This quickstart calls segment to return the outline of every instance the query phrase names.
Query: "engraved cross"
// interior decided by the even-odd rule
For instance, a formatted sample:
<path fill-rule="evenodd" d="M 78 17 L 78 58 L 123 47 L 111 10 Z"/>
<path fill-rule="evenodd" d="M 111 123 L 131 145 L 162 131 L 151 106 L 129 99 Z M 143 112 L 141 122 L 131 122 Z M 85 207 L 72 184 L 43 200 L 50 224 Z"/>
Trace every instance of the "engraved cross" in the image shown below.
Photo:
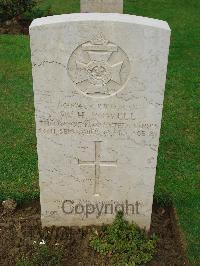
<path fill-rule="evenodd" d="M 117 167 L 117 161 L 101 161 L 101 141 L 95 141 L 95 160 L 93 161 L 82 161 L 78 159 L 78 164 L 80 165 L 84 165 L 95 166 L 95 179 L 94 190 L 94 194 L 95 196 L 99 196 L 99 187 L 100 173 L 101 167 Z"/>

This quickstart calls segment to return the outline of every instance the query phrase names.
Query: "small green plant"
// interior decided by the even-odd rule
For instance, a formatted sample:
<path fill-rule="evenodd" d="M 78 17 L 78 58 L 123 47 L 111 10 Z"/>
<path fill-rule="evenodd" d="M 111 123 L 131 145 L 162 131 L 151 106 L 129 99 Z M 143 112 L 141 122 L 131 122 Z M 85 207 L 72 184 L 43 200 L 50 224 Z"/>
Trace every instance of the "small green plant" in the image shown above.
<path fill-rule="evenodd" d="M 15 17 L 25 22 L 29 22 L 29 23 L 34 19 L 41 17 L 47 16 L 52 14 L 50 5 L 48 5 L 42 8 L 38 5 L 38 1 L 36 0 L 0 0 L 0 21 L 3 21 L 11 19 Z"/>
<path fill-rule="evenodd" d="M 32 21 L 33 20 L 37 18 L 48 16 L 52 15 L 51 8 L 51 6 L 48 6 L 44 8 L 43 9 L 38 6 L 34 6 L 32 9 L 25 12 L 21 15 L 21 19 L 22 21 L 31 23 Z"/>
<path fill-rule="evenodd" d="M 123 266 L 124 265 L 140 265 L 150 261 L 155 253 L 156 249 L 156 237 L 148 238 L 146 232 L 140 229 L 134 224 L 129 224 L 124 218 L 122 212 L 119 212 L 116 217 L 112 225 L 107 225 L 102 228 L 101 232 L 92 236 L 90 240 L 90 244 L 92 248 L 104 256 L 108 255 L 110 258 L 111 264 Z"/>
<path fill-rule="evenodd" d="M 21 260 L 16 263 L 16 266 L 32 266 L 34 265 L 30 262 L 29 262 L 28 258 L 24 257 L 22 258 L 21 259 Z"/>
<path fill-rule="evenodd" d="M 32 9 L 36 4 L 37 3 L 36 0 L 0 0 L 0 16 L 2 21 L 13 18 L 13 17 L 18 16 L 24 13 L 24 12 L 32 10 Z"/>
<path fill-rule="evenodd" d="M 51 248 L 46 245 L 42 244 L 44 245 L 35 246 L 34 249 L 34 251 L 31 257 L 31 258 L 23 256 L 19 262 L 15 265 L 20 266 L 57 266 L 61 265 L 61 260 L 63 256 L 63 254 L 62 249 L 61 249 L 57 247 L 51 247 Z"/>

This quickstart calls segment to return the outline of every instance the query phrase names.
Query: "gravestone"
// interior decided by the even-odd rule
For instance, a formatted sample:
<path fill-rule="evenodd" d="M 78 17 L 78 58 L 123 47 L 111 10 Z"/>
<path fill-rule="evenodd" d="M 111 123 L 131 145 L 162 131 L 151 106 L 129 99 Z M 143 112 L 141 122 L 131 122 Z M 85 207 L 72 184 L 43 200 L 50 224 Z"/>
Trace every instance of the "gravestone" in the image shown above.
<path fill-rule="evenodd" d="M 35 110 L 36 114 L 37 147 L 38 153 L 42 226 L 78 226 L 107 224 L 112 222 L 117 212 L 122 210 L 127 220 L 136 222 L 139 226 L 148 230 L 150 226 L 160 131 L 170 38 L 170 30 L 168 24 L 162 21 L 135 16 L 116 14 L 89 14 L 71 14 L 37 19 L 33 21 L 30 27 Z"/>
<path fill-rule="evenodd" d="M 90 13 L 94 12 L 101 13 L 123 13 L 123 0 L 81 0 L 80 2 L 81 12 L 84 13 Z"/>

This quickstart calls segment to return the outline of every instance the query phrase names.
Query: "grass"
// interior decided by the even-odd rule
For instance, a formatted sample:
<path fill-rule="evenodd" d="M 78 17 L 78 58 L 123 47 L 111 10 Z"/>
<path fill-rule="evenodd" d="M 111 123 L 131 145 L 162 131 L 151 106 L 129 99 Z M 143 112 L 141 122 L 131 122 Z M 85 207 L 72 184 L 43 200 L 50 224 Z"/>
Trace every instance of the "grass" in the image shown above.
<path fill-rule="evenodd" d="M 199 234 L 200 230 L 199 225 L 200 212 L 199 208 L 200 190 L 200 176 L 199 172 L 200 160 L 200 129 L 199 116 L 200 106 L 199 102 L 200 96 L 199 83 L 199 46 L 200 28 L 198 28 L 200 2 L 195 0 L 125 0 L 124 13 L 128 13 L 161 19 L 169 22 L 172 32 L 167 81 L 160 143 L 156 182 L 156 194 L 160 194 L 163 189 L 170 192 L 178 213 L 181 227 L 185 234 L 188 246 L 188 255 L 191 265 L 200 265 Z M 27 36 L 20 36 L 0 35 L 0 82 L 1 86 L 0 107 L 1 122 L 0 135 L 0 201 L 9 197 L 13 198 L 20 202 L 34 198 L 39 197 L 37 160 L 34 115 L 29 40 Z M 44 0 L 40 5 L 52 4 L 52 9 L 55 14 L 74 12 L 79 12 L 79 0 Z"/>
<path fill-rule="evenodd" d="M 50 6 L 52 11 L 54 15 L 57 15 L 65 13 L 79 13 L 80 11 L 80 0 L 40 0 L 40 2 L 39 6 L 43 9 L 44 9 Z"/>
<path fill-rule="evenodd" d="M 0 201 L 6 198 L 10 197 L 18 200 L 18 202 L 39 196 L 38 187 L 37 157 L 36 150 L 36 144 L 33 101 L 32 82 L 29 44 L 29 38 L 24 36 L 18 36 L 0 35 L 0 70 L 0 82 L 1 86 L 0 107 L 1 120 L 0 135 L 0 160 L 1 164 L 0 169 Z"/>

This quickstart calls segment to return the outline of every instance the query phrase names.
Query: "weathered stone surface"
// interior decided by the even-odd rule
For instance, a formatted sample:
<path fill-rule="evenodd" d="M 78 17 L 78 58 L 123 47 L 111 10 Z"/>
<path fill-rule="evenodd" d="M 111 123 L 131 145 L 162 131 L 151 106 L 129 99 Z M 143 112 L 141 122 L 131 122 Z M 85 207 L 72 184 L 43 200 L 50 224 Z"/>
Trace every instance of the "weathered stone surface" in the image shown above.
<path fill-rule="evenodd" d="M 80 2 L 81 12 L 84 13 L 119 13 L 123 13 L 123 0 L 81 0 Z"/>
<path fill-rule="evenodd" d="M 115 14 L 71 14 L 38 19 L 32 22 L 30 29 L 35 103 L 41 196 L 42 222 L 43 226 L 60 225 L 84 225 L 108 223 L 112 222 L 115 216 L 115 211 L 124 210 L 125 216 L 129 221 L 134 221 L 140 226 L 149 229 L 150 225 L 161 121 L 165 84 L 170 33 L 169 27 L 166 22 L 134 16 Z"/>

